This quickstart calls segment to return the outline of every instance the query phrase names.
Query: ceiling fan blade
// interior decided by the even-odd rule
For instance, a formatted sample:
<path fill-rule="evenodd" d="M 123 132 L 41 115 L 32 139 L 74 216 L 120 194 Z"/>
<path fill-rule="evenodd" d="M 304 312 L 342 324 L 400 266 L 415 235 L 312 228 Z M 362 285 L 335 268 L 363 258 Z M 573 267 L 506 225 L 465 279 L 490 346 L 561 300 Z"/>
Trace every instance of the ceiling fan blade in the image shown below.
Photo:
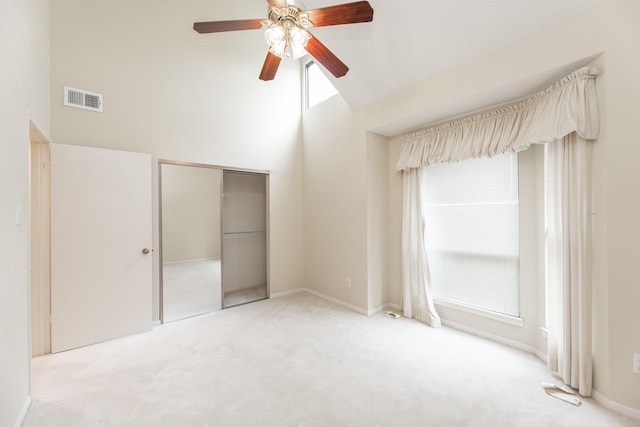
<path fill-rule="evenodd" d="M 201 34 L 233 31 L 257 29 L 262 28 L 261 19 L 248 19 L 246 20 L 213 21 L 211 22 L 198 22 L 194 23 L 193 28 L 196 31 Z"/>
<path fill-rule="evenodd" d="M 288 5 L 286 0 L 267 0 L 270 6 L 281 8 L 287 7 L 287 5 Z"/>
<path fill-rule="evenodd" d="M 349 68 L 313 35 L 309 40 L 305 48 L 305 50 L 337 78 L 341 77 L 347 74 Z"/>
<path fill-rule="evenodd" d="M 354 23 L 371 22 L 373 19 L 373 10 L 370 4 L 366 1 L 351 3 L 310 10 L 306 11 L 309 15 L 309 19 L 313 24 L 313 26 L 318 27 Z"/>
<path fill-rule="evenodd" d="M 282 58 L 270 52 L 268 53 L 259 77 L 260 79 L 265 81 L 269 81 L 274 79 L 280 63 Z"/>

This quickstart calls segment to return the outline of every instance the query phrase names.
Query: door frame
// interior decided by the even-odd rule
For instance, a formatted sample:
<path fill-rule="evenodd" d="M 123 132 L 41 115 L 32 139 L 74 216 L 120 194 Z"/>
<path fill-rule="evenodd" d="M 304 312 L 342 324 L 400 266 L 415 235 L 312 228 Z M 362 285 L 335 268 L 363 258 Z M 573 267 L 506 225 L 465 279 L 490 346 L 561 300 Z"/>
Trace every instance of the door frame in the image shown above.
<path fill-rule="evenodd" d="M 31 119 L 29 121 L 29 241 L 30 305 L 30 357 L 40 356 L 51 353 L 51 251 L 50 168 L 50 141 Z"/>
<path fill-rule="evenodd" d="M 159 289 L 158 293 L 159 303 L 158 311 L 160 324 L 164 324 L 164 284 L 163 261 L 163 237 L 162 192 L 162 165 L 166 165 L 196 167 L 220 170 L 222 174 L 220 182 L 220 193 L 222 196 L 224 183 L 223 172 L 227 171 L 251 173 L 262 174 L 266 176 L 267 186 L 267 202 L 266 211 L 267 231 L 269 228 L 269 182 L 270 172 L 267 170 L 262 170 L 231 167 L 202 163 L 162 159 L 158 159 L 158 247 L 159 251 L 158 260 L 158 273 Z M 269 250 L 267 250 L 267 294 L 269 291 Z M 224 287 L 221 285 L 221 301 L 224 301 Z M 220 218 L 222 219 L 222 212 L 223 205 L 221 202 L 220 207 Z M 268 232 L 267 234 L 267 248 L 269 244 Z M 222 221 L 221 219 L 220 224 L 222 237 Z"/>

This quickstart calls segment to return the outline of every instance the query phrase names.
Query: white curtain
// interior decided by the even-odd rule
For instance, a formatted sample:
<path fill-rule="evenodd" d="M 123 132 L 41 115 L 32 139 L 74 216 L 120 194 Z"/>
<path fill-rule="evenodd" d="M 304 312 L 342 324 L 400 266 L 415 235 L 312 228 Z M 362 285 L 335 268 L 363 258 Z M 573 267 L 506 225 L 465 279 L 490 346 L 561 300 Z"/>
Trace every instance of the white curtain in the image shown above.
<path fill-rule="evenodd" d="M 430 289 L 430 277 L 424 242 L 424 227 L 422 211 L 421 167 L 405 172 L 403 182 L 404 190 L 403 194 L 402 251 L 402 305 L 404 317 L 414 318 L 433 327 L 441 327 L 441 321 L 435 309 Z"/>
<path fill-rule="evenodd" d="M 427 166 L 435 163 L 452 162 L 470 158 L 489 157 L 506 152 L 517 152 L 525 150 L 532 144 L 548 142 L 559 139 L 573 132 L 577 132 L 585 140 L 597 140 L 599 128 L 597 98 L 595 84 L 595 79 L 599 72 L 591 67 L 586 67 L 576 71 L 538 94 L 508 107 L 493 110 L 402 136 L 403 143 L 396 167 L 398 171 Z"/>
<path fill-rule="evenodd" d="M 550 143 L 554 150 L 563 150 L 563 156 L 552 154 L 554 163 L 561 164 L 548 185 L 554 189 L 554 209 L 560 209 L 554 216 L 554 225 L 559 231 L 561 238 L 548 255 L 554 259 L 554 278 L 550 284 L 554 302 L 548 306 L 550 318 L 555 319 L 550 326 L 548 355 L 551 369 L 558 371 L 563 380 L 586 396 L 591 393 L 591 324 L 590 225 L 589 144 L 571 142 L 579 140 L 587 141 L 598 139 L 599 121 L 595 80 L 599 72 L 587 66 L 574 72 L 536 95 L 507 107 L 482 113 L 402 136 L 403 142 L 396 169 L 403 172 L 404 188 L 403 239 L 403 305 L 405 314 L 431 324 L 437 319 L 429 289 L 428 261 L 425 254 L 423 238 L 419 169 L 435 163 L 460 161 L 468 158 L 489 157 L 506 152 L 519 152 L 536 143 Z"/>
<path fill-rule="evenodd" d="M 591 145 L 575 132 L 548 145 L 547 200 L 547 243 L 548 335 L 548 367 L 561 377 L 565 384 L 577 389 L 582 396 L 590 396 L 592 384 L 592 348 L 591 333 L 592 327 L 591 250 Z"/>

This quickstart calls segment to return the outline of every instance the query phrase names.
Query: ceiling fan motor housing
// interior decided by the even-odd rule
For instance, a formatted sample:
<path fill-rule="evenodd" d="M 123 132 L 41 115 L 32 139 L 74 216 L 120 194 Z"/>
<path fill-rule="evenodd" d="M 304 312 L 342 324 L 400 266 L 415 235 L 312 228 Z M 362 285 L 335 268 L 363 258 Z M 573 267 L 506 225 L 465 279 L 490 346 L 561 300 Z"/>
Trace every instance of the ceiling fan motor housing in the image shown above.
<path fill-rule="evenodd" d="M 303 29 L 313 26 L 312 22 L 309 19 L 308 13 L 302 11 L 301 9 L 294 6 L 289 6 L 285 8 L 270 7 L 269 15 L 268 19 L 262 21 L 263 28 L 269 28 L 275 25 L 281 25 L 286 28 L 289 27 L 296 26 Z"/>

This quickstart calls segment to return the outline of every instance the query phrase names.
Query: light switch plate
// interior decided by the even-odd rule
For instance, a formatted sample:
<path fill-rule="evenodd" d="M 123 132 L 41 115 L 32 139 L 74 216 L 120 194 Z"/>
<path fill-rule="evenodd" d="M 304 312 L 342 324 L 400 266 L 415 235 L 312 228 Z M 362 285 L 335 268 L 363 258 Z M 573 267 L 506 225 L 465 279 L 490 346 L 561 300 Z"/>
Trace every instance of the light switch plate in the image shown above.
<path fill-rule="evenodd" d="M 634 354 L 633 372 L 637 374 L 640 374 L 640 354 L 636 354 L 638 353 Z"/>
<path fill-rule="evenodd" d="M 16 205 L 15 210 L 15 221 L 16 225 L 22 225 L 24 221 L 24 210 L 22 206 L 20 205 Z"/>

